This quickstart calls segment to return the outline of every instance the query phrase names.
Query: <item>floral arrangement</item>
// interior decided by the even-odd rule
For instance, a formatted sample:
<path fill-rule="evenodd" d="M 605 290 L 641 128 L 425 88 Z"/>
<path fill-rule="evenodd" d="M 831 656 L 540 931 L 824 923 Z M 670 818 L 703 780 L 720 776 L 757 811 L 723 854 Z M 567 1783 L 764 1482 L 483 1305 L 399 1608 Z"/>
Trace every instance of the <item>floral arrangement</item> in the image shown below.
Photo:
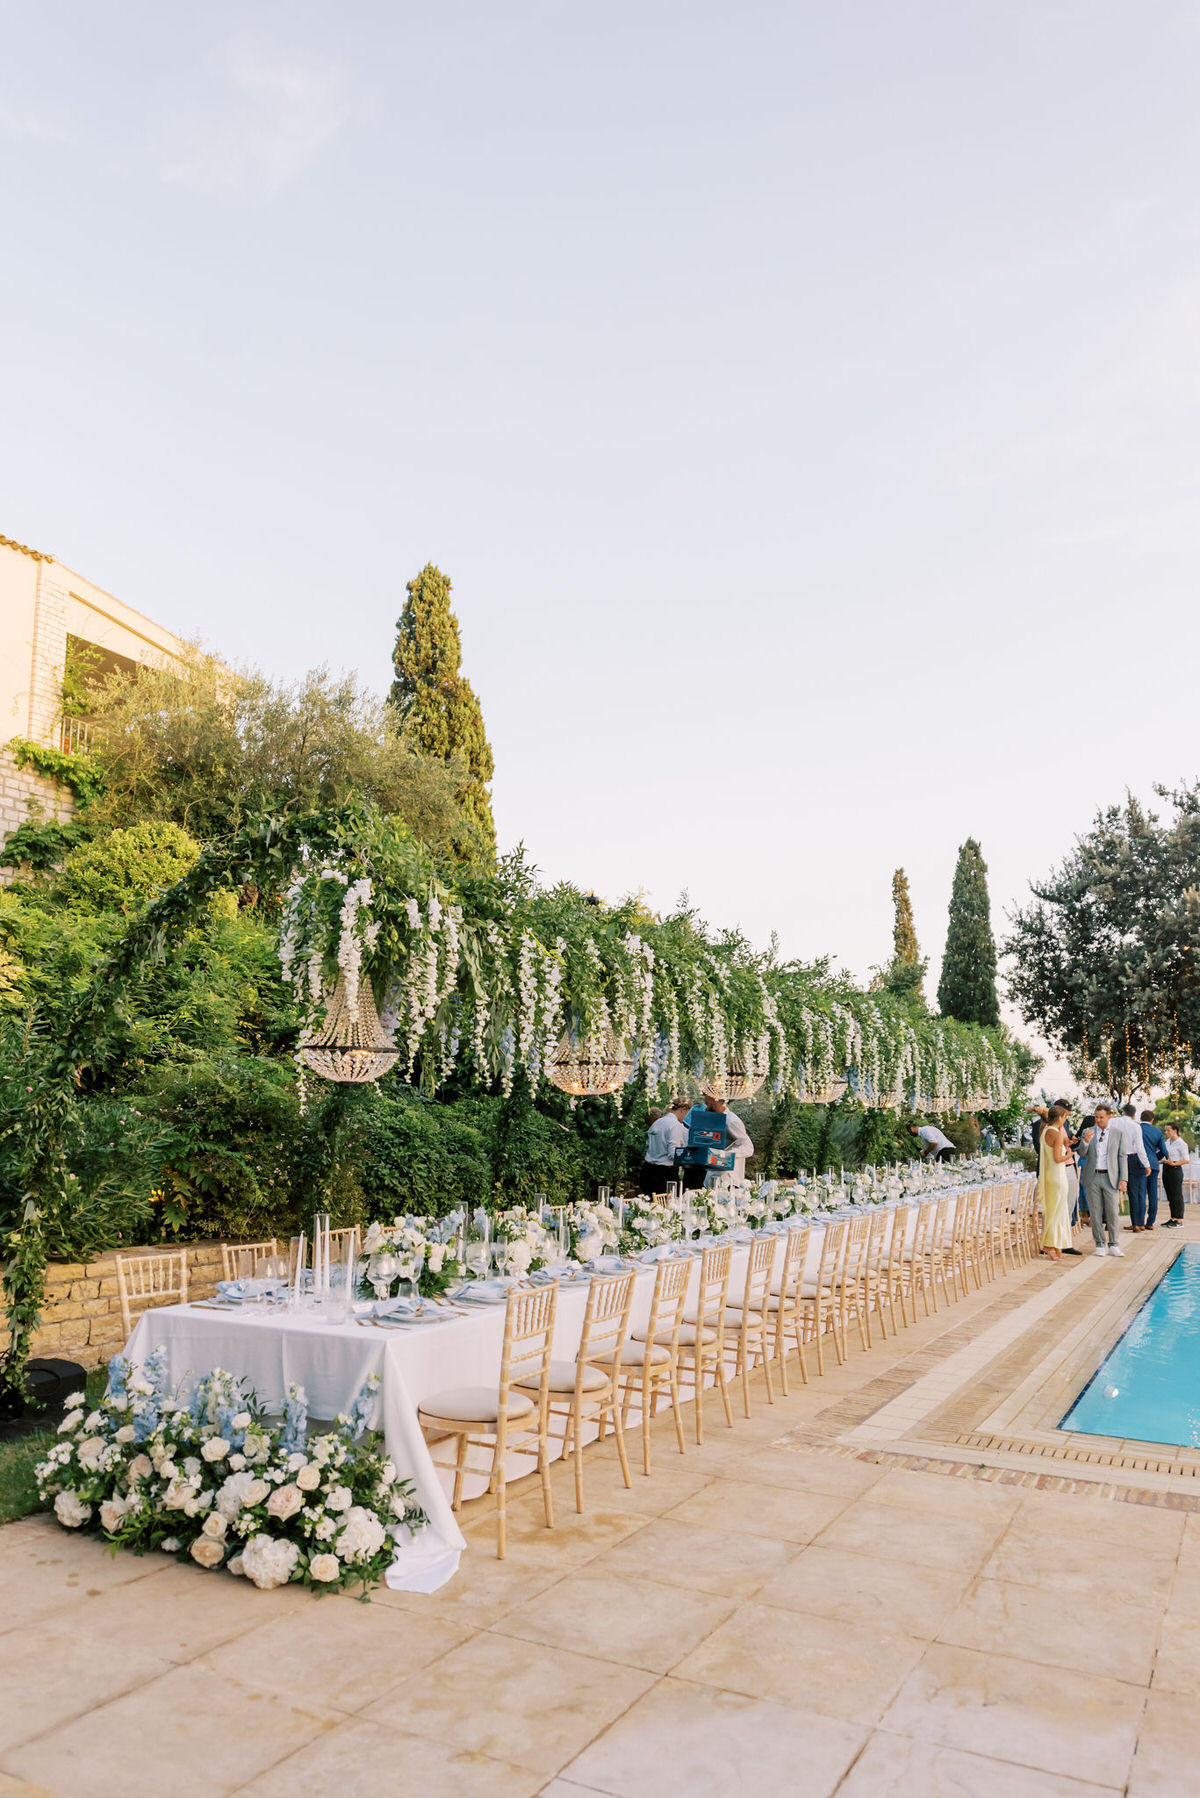
<path fill-rule="evenodd" d="M 571 1207 L 568 1214 L 570 1229 L 572 1258 L 580 1262 L 586 1262 L 618 1248 L 620 1237 L 615 1215 L 607 1205 L 578 1203 Z"/>
<path fill-rule="evenodd" d="M 626 1047 L 651 1099 L 694 1079 L 721 1086 L 731 1073 L 778 1094 L 821 1095 L 841 1085 L 869 1106 L 1000 1109 L 1010 1101 L 1019 1067 L 1008 1035 L 938 1018 L 918 1021 L 885 994 L 860 992 L 817 967 L 781 963 L 734 933 L 710 934 L 690 910 L 656 919 L 636 900 L 611 908 L 570 887 L 540 888 L 520 858 L 509 858 L 487 877 L 464 872 L 462 893 L 454 893 L 393 820 L 364 818 L 343 847 L 301 861 L 287 892 L 279 944 L 284 975 L 303 1011 L 314 1017 L 328 1004 L 339 980 L 352 1007 L 367 979 L 380 1006 L 380 1023 L 402 1050 L 400 1067 L 432 1089 L 460 1065 L 509 1094 L 518 1078 L 536 1091 L 562 1037 L 596 1054 L 610 1032 Z"/>
<path fill-rule="evenodd" d="M 547 1229 L 539 1216 L 525 1207 L 514 1207 L 491 1216 L 490 1227 L 493 1242 L 504 1245 L 501 1254 L 505 1272 L 518 1277 L 561 1259 L 559 1245 L 553 1233 Z"/>
<path fill-rule="evenodd" d="M 399 1479 L 379 1437 L 367 1430 L 379 1383 L 373 1375 L 330 1433 L 309 1437 L 304 1390 L 292 1386 L 283 1425 L 269 1427 L 254 1396 L 232 1375 L 218 1369 L 198 1382 L 187 1401 L 167 1391 L 164 1350 L 156 1349 L 140 1372 L 121 1356 L 110 1362 L 107 1394 L 91 1411 L 82 1393 L 70 1400 L 55 1443 L 35 1472 L 40 1496 L 65 1528 L 96 1530 L 117 1548 L 163 1550 L 208 1570 L 223 1568 L 265 1590 L 294 1581 L 321 1591 L 378 1583 L 394 1555 L 397 1541 L 425 1526 L 409 1483 Z"/>
<path fill-rule="evenodd" d="M 420 1293 L 429 1296 L 442 1292 L 461 1278 L 462 1270 L 455 1248 L 462 1228 L 464 1213 L 460 1210 L 436 1220 L 410 1215 L 395 1218 L 390 1226 L 376 1221 L 370 1224 L 363 1239 L 363 1254 L 367 1258 L 366 1277 L 380 1298 L 396 1278 L 416 1283 Z M 385 1257 L 395 1258 L 392 1267 Z"/>

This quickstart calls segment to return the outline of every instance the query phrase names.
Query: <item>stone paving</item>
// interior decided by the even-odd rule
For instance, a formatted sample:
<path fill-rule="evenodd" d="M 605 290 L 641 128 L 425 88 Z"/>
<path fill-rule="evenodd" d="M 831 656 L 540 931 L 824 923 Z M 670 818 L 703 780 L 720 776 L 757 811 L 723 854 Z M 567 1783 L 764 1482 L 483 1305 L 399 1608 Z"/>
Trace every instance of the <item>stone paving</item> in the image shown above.
<path fill-rule="evenodd" d="M 609 1447 L 588 1454 L 586 1515 L 575 1515 L 567 1470 L 556 1473 L 558 1528 L 544 1530 L 538 1497 L 524 1488 L 511 1507 L 508 1559 L 495 1560 L 493 1515 L 476 1505 L 464 1519 L 472 1545 L 457 1579 L 433 1597 L 380 1591 L 369 1604 L 290 1589 L 270 1593 L 157 1558 L 116 1557 L 39 1516 L 0 1530 L 0 1794 L 95 1798 L 429 1794 L 429 1798 L 734 1798 L 743 1793 L 849 1798 L 1163 1798 L 1200 1793 L 1200 1515 L 1077 1493 L 1050 1471 L 1041 1490 L 959 1464 L 958 1477 L 836 1451 L 805 1438 L 892 1370 L 929 1367 L 948 1331 L 967 1344 L 1054 1279 L 1072 1281 L 1082 1263 L 1056 1274 L 1036 1263 L 864 1353 L 771 1406 L 757 1383 L 752 1417 L 728 1431 L 707 1408 L 707 1443 L 679 1457 L 666 1421 L 656 1423 L 654 1476 L 624 1491 Z"/>

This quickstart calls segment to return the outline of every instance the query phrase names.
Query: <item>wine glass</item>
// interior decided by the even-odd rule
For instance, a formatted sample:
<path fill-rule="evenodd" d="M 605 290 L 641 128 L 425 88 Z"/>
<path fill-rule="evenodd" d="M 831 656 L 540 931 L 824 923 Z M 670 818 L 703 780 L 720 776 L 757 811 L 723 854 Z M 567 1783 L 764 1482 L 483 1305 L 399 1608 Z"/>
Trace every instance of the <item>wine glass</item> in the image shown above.
<path fill-rule="evenodd" d="M 381 1301 L 387 1298 L 390 1292 L 392 1282 L 399 1270 L 399 1258 L 391 1250 L 384 1250 L 373 1255 L 368 1264 L 367 1275 L 377 1298 Z"/>

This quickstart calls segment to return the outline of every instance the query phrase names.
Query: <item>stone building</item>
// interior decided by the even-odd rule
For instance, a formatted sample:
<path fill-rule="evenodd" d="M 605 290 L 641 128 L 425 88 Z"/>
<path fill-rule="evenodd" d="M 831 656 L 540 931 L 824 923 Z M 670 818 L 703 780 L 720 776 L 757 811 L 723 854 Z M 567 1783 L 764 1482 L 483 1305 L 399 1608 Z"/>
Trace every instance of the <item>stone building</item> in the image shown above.
<path fill-rule="evenodd" d="M 28 818 L 66 819 L 74 808 L 71 794 L 63 785 L 30 769 L 19 768 L 9 745 L 14 738 L 27 739 L 44 747 L 71 752 L 87 749 L 87 720 L 62 718 L 62 686 L 70 638 L 99 650 L 96 674 L 146 664 L 169 665 L 184 653 L 184 644 L 171 632 L 59 563 L 53 556 L 0 535 L 0 842 Z"/>

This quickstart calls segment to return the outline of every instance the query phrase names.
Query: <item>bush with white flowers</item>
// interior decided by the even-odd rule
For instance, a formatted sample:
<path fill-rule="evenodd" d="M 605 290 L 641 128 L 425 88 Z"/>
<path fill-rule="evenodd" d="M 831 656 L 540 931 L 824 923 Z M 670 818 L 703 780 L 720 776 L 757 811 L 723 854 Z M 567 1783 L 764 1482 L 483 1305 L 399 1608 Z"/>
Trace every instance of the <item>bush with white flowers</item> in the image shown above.
<path fill-rule="evenodd" d="M 396 1539 L 425 1527 L 409 1483 L 399 1479 L 379 1437 L 366 1429 L 380 1382 L 373 1375 L 330 1433 L 309 1437 L 303 1389 L 292 1387 L 283 1426 L 267 1427 L 256 1400 L 235 1377 L 218 1369 L 200 1381 L 186 1400 L 167 1388 L 164 1351 L 157 1349 L 137 1371 L 121 1356 L 110 1362 L 108 1392 L 100 1405 L 87 1414 L 82 1396 L 71 1401 L 46 1458 L 35 1470 L 41 1497 L 65 1528 L 97 1531 L 113 1544 L 139 1552 L 156 1547 L 209 1570 L 224 1568 L 263 1589 L 300 1581 L 319 1591 L 378 1583 L 394 1555 Z"/>

